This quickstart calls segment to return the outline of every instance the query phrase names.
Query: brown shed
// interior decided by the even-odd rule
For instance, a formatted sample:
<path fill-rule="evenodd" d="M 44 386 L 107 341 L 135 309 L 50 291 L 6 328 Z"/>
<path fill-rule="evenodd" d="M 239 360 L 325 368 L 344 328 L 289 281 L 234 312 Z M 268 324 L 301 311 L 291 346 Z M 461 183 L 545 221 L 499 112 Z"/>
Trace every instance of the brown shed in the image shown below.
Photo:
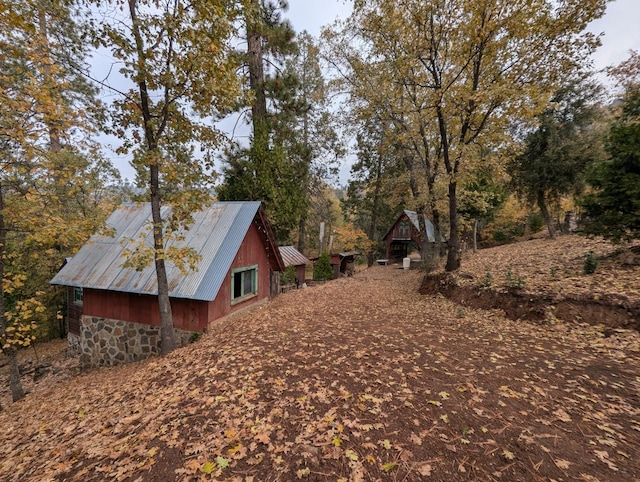
<path fill-rule="evenodd" d="M 333 278 L 336 279 L 342 275 L 349 276 L 354 274 L 355 270 L 355 258 L 362 253 L 355 251 L 345 252 L 335 253 L 330 255 L 330 263 L 334 272 Z"/>
<path fill-rule="evenodd" d="M 285 269 L 291 266 L 295 266 L 297 285 L 304 283 L 306 274 L 306 266 L 312 262 L 301 253 L 293 246 L 281 246 L 279 249 L 281 255 L 284 263 Z"/>
<path fill-rule="evenodd" d="M 125 249 L 144 239 L 150 243 L 151 212 L 149 203 L 123 204 L 106 222 L 114 231 L 114 236 L 94 235 L 50 282 L 66 286 L 74 298 L 69 305 L 69 345 L 79 351 L 83 366 L 107 365 L 137 360 L 159 351 L 159 311 L 157 301 L 157 283 L 153 265 L 141 271 L 123 267 Z M 284 266 L 271 229 L 259 202 L 228 202 L 213 204 L 193 215 L 193 223 L 181 233 L 184 239 L 173 244 L 177 247 L 187 246 L 195 250 L 201 257 L 194 270 L 185 275 L 173 263 L 166 261 L 174 324 L 179 339 L 183 344 L 196 332 L 206 331 L 211 324 L 231 313 L 267 299 L 280 288 L 272 286 Z M 78 311 L 81 306 L 82 313 L 77 324 L 72 322 L 72 310 Z M 163 218 L 167 218 L 168 208 L 164 208 Z"/>

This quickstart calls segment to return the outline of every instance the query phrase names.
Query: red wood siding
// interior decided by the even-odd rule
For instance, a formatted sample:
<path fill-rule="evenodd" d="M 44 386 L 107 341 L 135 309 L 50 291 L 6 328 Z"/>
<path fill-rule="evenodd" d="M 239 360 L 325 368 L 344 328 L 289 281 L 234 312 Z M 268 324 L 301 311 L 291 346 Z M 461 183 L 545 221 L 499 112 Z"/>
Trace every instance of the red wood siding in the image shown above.
<path fill-rule="evenodd" d="M 420 236 L 419 232 L 411 222 L 407 216 L 404 213 L 396 222 L 385 238 L 386 250 L 386 259 L 397 259 L 406 256 L 407 252 L 407 243 L 410 241 L 414 241 L 420 250 Z M 409 222 L 410 228 L 410 237 L 408 238 L 402 233 L 400 231 L 400 223 L 403 221 Z"/>
<path fill-rule="evenodd" d="M 270 263 L 260 234 L 254 224 L 252 223 L 231 266 L 219 291 L 216 300 L 209 305 L 209 310 L 208 319 L 210 323 L 237 310 L 269 297 L 270 293 Z M 249 299 L 231 306 L 231 272 L 233 269 L 246 267 L 258 264 L 258 295 Z"/>
<path fill-rule="evenodd" d="M 157 297 L 153 296 L 111 291 L 84 289 L 84 315 L 134 322 L 159 326 L 160 318 Z M 174 323 L 174 327 L 185 330 L 194 331 L 204 331 L 207 327 L 206 319 L 207 307 L 207 302 L 172 298 L 171 305 Z"/>
<path fill-rule="evenodd" d="M 268 297 L 270 293 L 270 264 L 260 234 L 252 223 L 215 299 L 210 302 L 172 298 L 171 302 L 175 328 L 192 331 L 205 331 L 210 323 L 232 312 Z M 114 319 L 144 324 L 159 325 L 159 311 L 156 296 L 98 290 L 84 289 L 84 315 Z M 231 270 L 258 264 L 258 295 L 231 306 Z"/>
<path fill-rule="evenodd" d="M 419 233 L 418 231 L 410 220 L 406 215 L 402 215 L 396 222 L 391 231 L 387 237 L 387 241 L 390 245 L 390 240 L 396 239 L 403 240 L 412 240 L 416 241 L 419 237 Z M 407 236 L 405 232 L 401 232 L 400 225 L 403 221 L 409 224 L 409 236 Z"/>

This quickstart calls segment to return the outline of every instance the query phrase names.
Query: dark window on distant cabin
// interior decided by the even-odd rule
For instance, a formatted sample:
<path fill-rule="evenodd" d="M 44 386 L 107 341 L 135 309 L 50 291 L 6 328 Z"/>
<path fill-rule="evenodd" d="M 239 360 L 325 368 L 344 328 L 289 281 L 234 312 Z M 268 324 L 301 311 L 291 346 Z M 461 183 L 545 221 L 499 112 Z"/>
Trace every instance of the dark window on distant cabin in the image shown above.
<path fill-rule="evenodd" d="M 409 221 L 407 220 L 401 220 L 399 224 L 398 235 L 399 233 L 399 238 L 404 239 L 410 239 L 411 235 L 411 231 Z"/>
<path fill-rule="evenodd" d="M 257 269 L 258 269 L 257 265 L 236 269 L 232 270 L 231 279 L 231 303 L 234 304 L 257 294 L 258 288 Z"/>
<path fill-rule="evenodd" d="M 73 291 L 73 303 L 81 306 L 83 303 L 83 292 L 82 288 L 74 288 Z"/>

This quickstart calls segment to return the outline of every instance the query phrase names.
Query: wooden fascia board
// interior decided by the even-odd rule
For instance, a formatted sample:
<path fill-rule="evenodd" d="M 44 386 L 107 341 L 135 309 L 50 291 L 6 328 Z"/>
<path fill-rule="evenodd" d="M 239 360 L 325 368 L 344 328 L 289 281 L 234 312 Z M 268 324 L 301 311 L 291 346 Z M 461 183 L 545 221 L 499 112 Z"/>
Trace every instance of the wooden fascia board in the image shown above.
<path fill-rule="evenodd" d="M 264 242 L 268 257 L 271 261 L 272 268 L 276 271 L 285 272 L 284 262 L 280 254 L 274 235 L 263 208 L 260 206 L 256 215 L 259 225 L 262 229 L 264 237 Z"/>

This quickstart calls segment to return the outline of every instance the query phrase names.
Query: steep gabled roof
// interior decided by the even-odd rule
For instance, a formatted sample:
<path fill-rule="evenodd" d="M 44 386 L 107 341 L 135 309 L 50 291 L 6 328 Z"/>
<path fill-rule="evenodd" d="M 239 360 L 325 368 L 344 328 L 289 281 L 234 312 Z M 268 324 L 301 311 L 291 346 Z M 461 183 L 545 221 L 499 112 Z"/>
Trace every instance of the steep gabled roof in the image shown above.
<path fill-rule="evenodd" d="M 312 262 L 301 253 L 293 246 L 280 246 L 279 249 L 281 255 L 284 263 L 284 266 L 287 267 L 291 265 L 295 266 L 302 265 L 306 265 Z"/>
<path fill-rule="evenodd" d="M 196 251 L 201 257 L 194 270 L 185 275 L 171 262 L 167 260 L 166 267 L 171 297 L 211 301 L 215 298 L 252 222 L 258 223 L 270 256 L 276 270 L 283 265 L 278 251 L 273 245 L 273 236 L 260 207 L 260 202 L 222 202 L 214 203 L 193 215 L 193 223 L 179 234 L 185 238 L 181 241 L 172 241 L 169 246 L 188 246 Z M 122 267 L 125 260 L 123 252 L 126 247 L 131 248 L 142 240 L 149 246 L 153 245 L 151 228 L 151 209 L 149 203 L 128 203 L 120 206 L 107 220 L 107 226 L 113 230 L 114 236 L 95 234 L 58 273 L 51 281 L 52 284 L 152 295 L 157 295 L 157 282 L 153 262 L 141 271 Z M 169 208 L 165 207 L 161 211 L 164 220 L 169 213 Z"/>
<path fill-rule="evenodd" d="M 408 210 L 404 210 L 399 216 L 391 227 L 384 236 L 383 239 L 386 239 L 388 235 L 392 232 L 394 227 L 402 217 L 406 216 L 410 221 L 418 232 L 420 232 L 418 221 L 418 216 L 416 212 Z M 427 238 L 429 242 L 435 242 L 435 228 L 432 222 L 424 214 L 424 221 L 426 230 Z M 445 241 L 444 237 L 441 236 L 441 242 Z"/>
<path fill-rule="evenodd" d="M 424 214 L 424 220 L 425 228 L 427 236 L 429 242 L 435 242 L 436 238 L 435 237 L 435 228 L 432 222 Z M 404 212 L 409 218 L 412 223 L 419 232 L 420 230 L 418 222 L 418 216 L 416 212 L 408 210 L 404 210 Z M 444 238 L 441 238 L 441 241 L 444 241 Z"/>

